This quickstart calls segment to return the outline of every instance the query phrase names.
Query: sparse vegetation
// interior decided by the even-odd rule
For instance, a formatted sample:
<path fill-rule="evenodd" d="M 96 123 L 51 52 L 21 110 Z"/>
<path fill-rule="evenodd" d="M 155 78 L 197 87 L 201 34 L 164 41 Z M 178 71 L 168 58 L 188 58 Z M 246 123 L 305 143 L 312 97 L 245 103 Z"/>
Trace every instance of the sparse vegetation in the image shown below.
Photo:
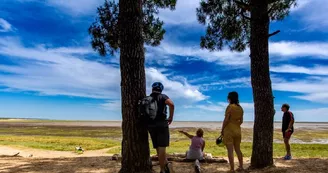
<path fill-rule="evenodd" d="M 120 143 L 121 139 L 121 129 L 118 127 L 92 127 L 48 126 L 26 126 L 8 125 L 0 125 L 0 145 L 18 146 L 42 149 L 62 151 L 74 151 L 75 147 L 81 145 L 86 150 L 94 150 L 107 148 L 111 148 L 107 153 L 120 153 L 121 149 Z M 328 144 L 292 144 L 293 153 L 295 157 L 328 157 Z M 178 132 L 181 129 L 175 128 L 177 129 L 171 129 L 171 143 L 167 153 L 185 153 L 191 142 Z M 301 142 L 310 142 L 312 141 L 328 139 L 328 130 L 308 130 L 297 130 L 293 136 L 293 139 L 296 139 Z M 216 156 L 226 156 L 226 151 L 224 145 L 216 146 L 214 142 L 215 138 L 218 137 L 218 130 L 208 129 L 204 129 L 205 133 L 204 137 L 207 142 L 206 152 L 211 153 Z M 252 129 L 243 129 L 243 140 L 242 147 L 245 157 L 251 157 L 252 142 Z M 283 144 L 279 143 L 274 143 L 274 157 L 281 157 L 285 154 L 285 150 Z M 277 129 L 274 134 L 274 140 L 281 143 L 281 132 Z M 182 128 L 192 134 L 197 130 L 194 128 Z M 151 148 L 151 154 L 155 154 L 155 150 Z"/>
<path fill-rule="evenodd" d="M 73 137 L 51 136 L 29 136 L 7 135 L 1 135 L 0 138 L 0 145 L 19 146 L 34 148 L 41 149 L 61 151 L 74 151 L 76 146 L 80 146 L 80 145 L 87 150 L 95 150 L 99 149 L 108 148 L 119 145 L 120 143 L 119 141 L 115 141 L 107 139 L 102 139 L 86 137 Z"/>

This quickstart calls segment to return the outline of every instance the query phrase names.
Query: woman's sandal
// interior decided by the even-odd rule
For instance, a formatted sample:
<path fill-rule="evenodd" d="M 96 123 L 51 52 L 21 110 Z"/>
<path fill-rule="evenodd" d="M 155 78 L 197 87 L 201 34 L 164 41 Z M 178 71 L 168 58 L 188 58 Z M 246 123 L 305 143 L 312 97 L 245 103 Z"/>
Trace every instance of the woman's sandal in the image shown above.
<path fill-rule="evenodd" d="M 235 170 L 238 172 L 244 171 L 244 168 L 238 167 L 239 168 Z"/>

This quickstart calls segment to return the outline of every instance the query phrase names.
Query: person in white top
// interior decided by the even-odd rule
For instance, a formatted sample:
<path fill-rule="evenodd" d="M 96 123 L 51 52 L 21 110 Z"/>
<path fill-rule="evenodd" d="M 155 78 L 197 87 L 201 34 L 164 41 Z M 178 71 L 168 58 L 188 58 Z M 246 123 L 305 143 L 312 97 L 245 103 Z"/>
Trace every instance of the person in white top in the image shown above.
<path fill-rule="evenodd" d="M 181 133 L 185 135 L 189 138 L 191 139 L 191 144 L 188 151 L 187 151 L 186 155 L 186 159 L 192 159 L 199 160 L 203 160 L 205 155 L 204 152 L 205 145 L 205 141 L 203 138 L 204 132 L 200 127 L 196 132 L 196 136 L 190 135 L 189 133 L 182 131 L 178 131 Z"/>

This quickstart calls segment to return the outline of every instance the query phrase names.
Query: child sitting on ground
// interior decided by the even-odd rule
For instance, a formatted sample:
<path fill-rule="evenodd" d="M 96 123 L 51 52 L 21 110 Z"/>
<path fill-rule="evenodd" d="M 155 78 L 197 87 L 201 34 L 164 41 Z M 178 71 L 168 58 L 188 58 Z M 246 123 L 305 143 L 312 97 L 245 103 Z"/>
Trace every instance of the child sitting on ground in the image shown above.
<path fill-rule="evenodd" d="M 182 131 L 178 131 L 181 133 L 185 135 L 191 139 L 191 144 L 189 149 L 186 154 L 186 159 L 194 159 L 203 160 L 205 155 L 204 151 L 203 153 L 205 146 L 205 141 L 203 138 L 204 131 L 200 128 L 196 131 L 196 136 L 191 135 L 186 132 Z"/>

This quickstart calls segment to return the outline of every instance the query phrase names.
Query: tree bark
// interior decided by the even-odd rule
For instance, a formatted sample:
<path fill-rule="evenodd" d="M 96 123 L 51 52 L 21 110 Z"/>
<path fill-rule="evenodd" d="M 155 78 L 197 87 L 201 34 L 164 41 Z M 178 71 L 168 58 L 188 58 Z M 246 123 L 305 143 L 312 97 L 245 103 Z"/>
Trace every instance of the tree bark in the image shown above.
<path fill-rule="evenodd" d="M 120 173 L 144 173 L 151 172 L 151 164 L 147 128 L 138 119 L 138 115 L 137 106 L 138 100 L 146 95 L 145 90 L 146 89 L 145 82 L 145 71 L 144 64 L 145 60 L 144 49 L 144 43 L 142 35 L 142 0 L 119 0 L 119 16 L 120 38 L 120 63 L 121 77 L 122 121 L 122 132 L 123 136 L 122 143 L 122 157 Z"/>
<path fill-rule="evenodd" d="M 251 168 L 261 168 L 273 165 L 273 132 L 274 110 L 274 106 L 269 67 L 269 49 L 268 45 L 269 23 L 270 21 L 267 13 L 268 7 L 268 0 L 252 0 L 250 5 L 252 6 L 251 15 L 251 31 L 250 46 L 251 56 L 250 54 L 251 62 L 251 82 L 252 84 L 255 113 L 253 140 L 253 147 L 251 161 Z"/>

